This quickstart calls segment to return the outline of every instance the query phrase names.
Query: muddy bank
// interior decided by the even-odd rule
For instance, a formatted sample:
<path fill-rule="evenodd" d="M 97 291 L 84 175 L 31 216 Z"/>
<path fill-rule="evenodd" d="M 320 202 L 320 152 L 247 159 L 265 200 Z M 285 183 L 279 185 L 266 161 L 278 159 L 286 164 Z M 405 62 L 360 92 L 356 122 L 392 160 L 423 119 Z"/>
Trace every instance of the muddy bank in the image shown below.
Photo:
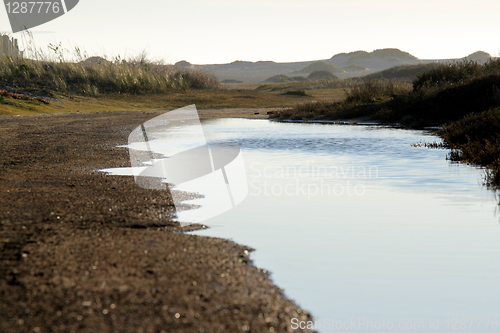
<path fill-rule="evenodd" d="M 131 177 L 107 176 L 93 170 L 129 165 L 127 150 L 113 146 L 126 143 L 129 132 L 143 122 L 163 112 L 109 112 L 86 114 L 80 113 L 0 117 L 0 245 L 2 249 L 0 264 L 0 332 L 288 332 L 292 318 L 309 319 L 308 314 L 283 297 L 281 291 L 271 283 L 266 272 L 252 266 L 247 255 L 249 249 L 229 241 L 174 232 L 180 227 L 166 219 L 173 210 L 173 203 L 163 192 L 138 188 Z"/>

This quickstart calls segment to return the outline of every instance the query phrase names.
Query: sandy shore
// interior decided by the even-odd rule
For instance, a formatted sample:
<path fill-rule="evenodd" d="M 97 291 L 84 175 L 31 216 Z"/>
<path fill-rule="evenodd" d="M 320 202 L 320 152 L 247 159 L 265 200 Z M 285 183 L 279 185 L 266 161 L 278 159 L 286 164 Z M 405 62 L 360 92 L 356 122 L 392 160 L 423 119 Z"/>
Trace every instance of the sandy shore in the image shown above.
<path fill-rule="evenodd" d="M 311 320 L 309 315 L 283 296 L 282 291 L 272 284 L 267 272 L 253 266 L 248 258 L 248 248 L 226 240 L 198 236 L 178 232 L 179 226 L 166 218 L 173 209 L 171 199 L 163 192 L 138 188 L 131 177 L 107 176 L 94 170 L 101 168 L 125 166 L 129 163 L 127 149 L 113 147 L 126 142 L 129 132 L 143 122 L 164 112 L 136 112 L 70 113 L 27 116 L 0 116 L 0 244 L 2 248 L 0 264 L 0 332 L 291 332 L 290 319 Z M 267 109 L 252 110 L 214 110 L 199 112 L 203 116 L 266 117 Z"/>

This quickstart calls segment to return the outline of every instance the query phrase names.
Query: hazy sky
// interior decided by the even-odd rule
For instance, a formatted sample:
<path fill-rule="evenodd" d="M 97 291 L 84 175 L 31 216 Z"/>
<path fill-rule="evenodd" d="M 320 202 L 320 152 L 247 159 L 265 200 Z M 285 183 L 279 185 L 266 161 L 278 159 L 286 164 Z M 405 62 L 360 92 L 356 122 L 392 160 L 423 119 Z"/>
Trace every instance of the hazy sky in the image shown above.
<path fill-rule="evenodd" d="M 380 48 L 398 48 L 423 59 L 440 58 L 459 58 L 481 49 L 495 56 L 500 56 L 500 0 L 291 0 L 148 0 L 144 1 L 128 0 L 80 0 L 79 4 L 65 15 L 53 21 L 32 29 L 37 47 L 60 42 L 67 48 L 78 46 L 91 54 L 133 56 L 145 49 L 153 59 L 163 59 L 169 63 L 185 60 L 195 63 L 224 63 L 236 60 L 273 60 L 278 62 L 325 59 L 337 53 L 361 50 L 371 51 Z M 0 32 L 11 32 L 4 6 L 0 11 Z M 14 37 L 21 39 L 21 33 L 15 33 Z"/>

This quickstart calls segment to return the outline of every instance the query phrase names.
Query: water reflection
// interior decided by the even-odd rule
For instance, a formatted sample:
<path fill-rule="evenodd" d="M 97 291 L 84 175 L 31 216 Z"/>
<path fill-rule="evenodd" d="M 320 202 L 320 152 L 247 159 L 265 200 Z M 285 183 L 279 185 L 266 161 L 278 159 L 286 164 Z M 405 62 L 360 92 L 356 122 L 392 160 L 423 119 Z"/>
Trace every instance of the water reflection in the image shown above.
<path fill-rule="evenodd" d="M 431 132 L 367 126 L 350 126 L 270 122 L 265 120 L 216 119 L 203 121 L 204 131 L 212 142 L 232 142 L 240 146 L 247 172 L 249 195 L 238 207 L 204 222 L 212 228 L 196 234 L 227 238 L 257 249 L 252 255 L 255 264 L 270 271 L 275 282 L 291 298 L 316 316 L 318 332 L 355 330 L 361 332 L 394 330 L 412 332 L 447 331 L 467 325 L 467 332 L 498 332 L 494 322 L 500 324 L 500 266 L 495 264 L 500 261 L 499 193 L 481 186 L 483 170 L 446 161 L 448 151 L 414 146 L 416 142 L 437 141 Z M 178 213 L 179 222 L 196 219 L 197 209 Z M 208 204 L 201 198 L 190 202 L 202 206 Z"/>
<path fill-rule="evenodd" d="M 359 323 L 356 327 L 343 328 L 337 331 L 357 330 L 361 332 L 374 331 L 366 324 L 391 323 L 395 331 L 401 330 L 417 332 L 450 330 L 455 322 L 469 318 L 499 318 L 500 266 L 491 264 L 500 260 L 500 227 L 494 213 L 498 211 L 498 195 L 481 186 L 482 170 L 465 165 L 449 163 L 446 159 L 447 151 L 411 146 L 417 141 L 437 141 L 429 132 L 365 126 L 344 126 L 227 119 L 210 121 L 205 128 L 222 140 L 235 142 L 242 147 L 249 181 L 249 195 L 242 206 L 206 222 L 211 228 L 198 234 L 229 238 L 257 249 L 252 256 L 256 264 L 271 271 L 274 281 L 302 306 L 311 311 L 318 321 L 318 332 L 329 332 L 339 323 Z M 490 324 L 467 322 L 469 332 L 496 331 Z M 387 327 L 378 331 L 392 330 Z M 397 327 L 409 323 L 408 327 Z"/>

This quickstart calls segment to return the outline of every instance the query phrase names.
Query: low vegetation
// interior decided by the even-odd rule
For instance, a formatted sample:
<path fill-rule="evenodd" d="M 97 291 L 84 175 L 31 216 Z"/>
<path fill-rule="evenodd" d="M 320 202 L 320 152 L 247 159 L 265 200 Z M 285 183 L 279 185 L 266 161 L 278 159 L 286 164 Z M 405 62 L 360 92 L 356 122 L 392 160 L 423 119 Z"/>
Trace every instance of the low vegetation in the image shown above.
<path fill-rule="evenodd" d="M 283 93 L 282 94 L 282 95 L 286 95 L 301 96 L 310 96 L 303 90 L 290 90 Z"/>
<path fill-rule="evenodd" d="M 100 94 L 118 93 L 131 94 L 157 94 L 186 89 L 210 89 L 217 88 L 219 84 L 218 80 L 212 75 L 199 71 L 173 66 L 158 64 L 142 59 L 135 61 L 122 60 L 118 61 L 91 61 L 69 62 L 43 61 L 19 58 L 15 59 L 3 56 L 0 60 L 0 89 L 16 92 L 41 92 L 47 94 L 51 92 L 89 96 L 96 96 Z"/>
<path fill-rule="evenodd" d="M 492 75 L 500 75 L 500 59 L 483 64 L 473 61 L 464 61 L 445 65 L 437 66 L 421 73 L 417 77 L 413 82 L 414 90 L 418 92 L 427 88 L 440 87 L 444 88 L 455 85 L 465 85 L 470 83 L 470 81 Z"/>
<path fill-rule="evenodd" d="M 340 101 L 336 100 L 332 101 L 313 101 L 296 105 L 295 107 L 281 111 L 274 116 L 280 119 L 305 120 L 315 119 L 326 120 L 350 119 L 361 117 L 366 117 L 377 112 L 384 112 L 384 109 L 380 110 L 379 105 L 393 99 L 398 94 L 402 94 L 411 91 L 411 86 L 407 84 L 390 81 L 370 81 L 362 84 L 358 84 L 348 81 L 349 85 L 344 86 L 344 99 Z"/>
<path fill-rule="evenodd" d="M 347 92 L 347 96 L 345 101 L 348 103 L 362 103 L 369 104 L 377 102 L 381 102 L 389 100 L 399 95 L 407 93 L 409 88 L 408 86 L 394 81 L 369 81 L 363 84 L 354 86 L 351 90 Z"/>
<path fill-rule="evenodd" d="M 485 184 L 489 186 L 500 186 L 500 106 L 481 113 L 472 113 L 457 121 L 451 122 L 443 126 L 439 133 L 445 142 L 452 151 L 449 158 L 454 161 L 460 161 L 470 163 L 476 165 L 488 167 Z"/>

